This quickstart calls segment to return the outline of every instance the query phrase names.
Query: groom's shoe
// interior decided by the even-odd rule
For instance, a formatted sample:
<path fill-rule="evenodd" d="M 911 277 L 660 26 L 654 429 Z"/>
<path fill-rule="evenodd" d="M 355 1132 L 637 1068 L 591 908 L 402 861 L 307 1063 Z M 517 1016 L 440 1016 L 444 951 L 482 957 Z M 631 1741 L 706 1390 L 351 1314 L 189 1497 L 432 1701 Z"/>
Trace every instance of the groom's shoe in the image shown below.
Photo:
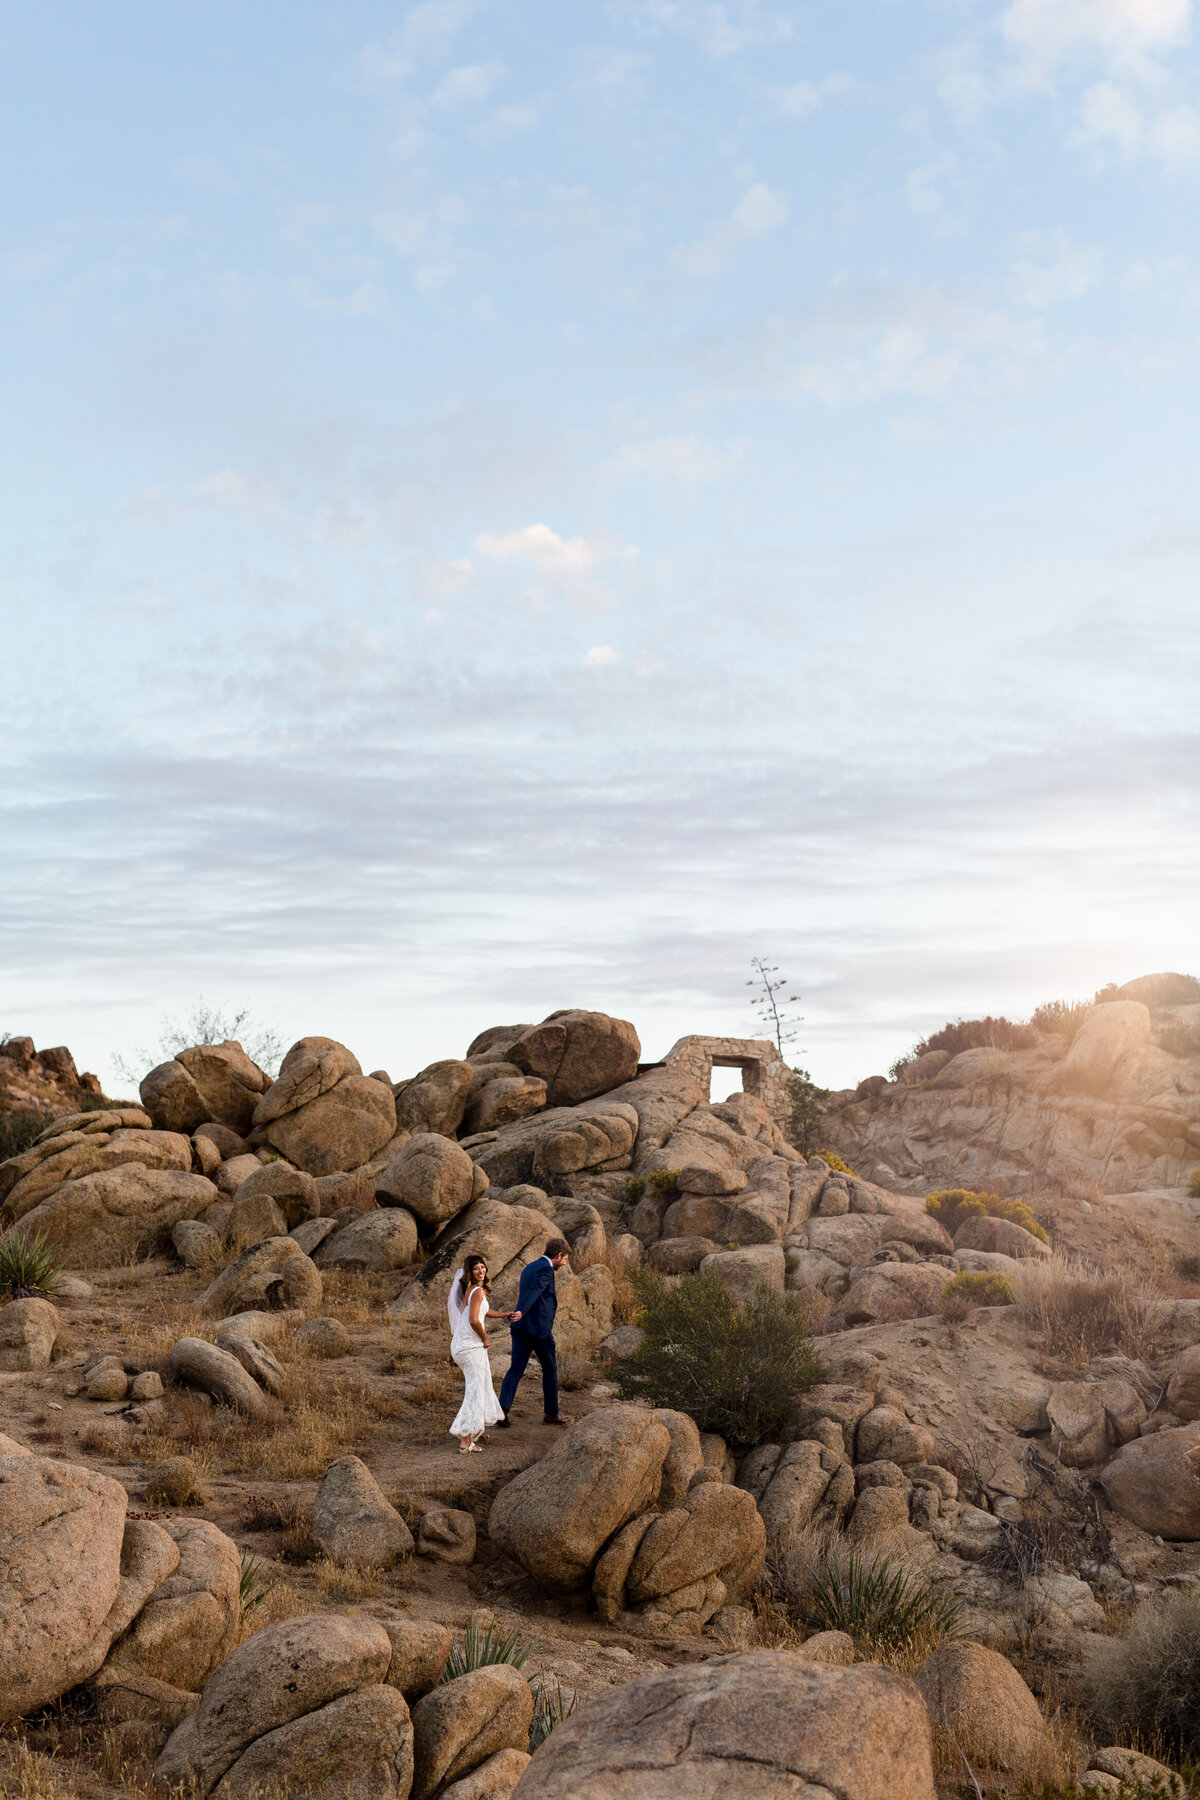
<path fill-rule="evenodd" d="M 511 1428 L 511 1421 L 507 1412 L 496 1425 L 496 1429 L 502 1429 Z"/>

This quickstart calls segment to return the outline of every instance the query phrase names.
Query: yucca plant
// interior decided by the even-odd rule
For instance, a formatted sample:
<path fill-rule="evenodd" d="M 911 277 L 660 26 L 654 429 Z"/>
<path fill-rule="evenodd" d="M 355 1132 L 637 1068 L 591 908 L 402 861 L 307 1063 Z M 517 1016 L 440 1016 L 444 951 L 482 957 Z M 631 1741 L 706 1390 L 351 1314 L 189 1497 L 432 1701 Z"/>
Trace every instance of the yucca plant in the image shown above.
<path fill-rule="evenodd" d="M 532 1645 L 520 1643 L 517 1627 L 503 1634 L 494 1623 L 481 1632 L 473 1618 L 468 1625 L 463 1643 L 452 1647 L 441 1676 L 442 1684 L 485 1666 L 507 1664 L 519 1670 L 524 1667 L 532 1651 Z"/>
<path fill-rule="evenodd" d="M 0 1295 L 15 1299 L 52 1295 L 64 1265 L 63 1260 L 42 1234 L 24 1232 L 14 1228 L 0 1242 Z"/>
<path fill-rule="evenodd" d="M 851 1553 L 843 1560 L 829 1559 L 813 1584 L 808 1610 L 815 1629 L 841 1631 L 853 1638 L 857 1646 L 883 1652 L 895 1651 L 915 1641 L 930 1644 L 957 1635 L 962 1611 L 958 1600 L 906 1571 L 892 1566 L 886 1557 L 868 1560 Z"/>
<path fill-rule="evenodd" d="M 578 1699 L 577 1695 L 569 1690 L 565 1692 L 556 1680 L 552 1683 L 540 1681 L 534 1690 L 534 1708 L 529 1737 L 529 1750 L 531 1755 L 557 1726 L 575 1710 Z"/>
<path fill-rule="evenodd" d="M 269 1568 L 263 1559 L 248 1553 L 243 1553 L 241 1557 L 241 1571 L 239 1585 L 240 1614 L 243 1618 L 261 1604 L 276 1584 L 277 1577 Z"/>

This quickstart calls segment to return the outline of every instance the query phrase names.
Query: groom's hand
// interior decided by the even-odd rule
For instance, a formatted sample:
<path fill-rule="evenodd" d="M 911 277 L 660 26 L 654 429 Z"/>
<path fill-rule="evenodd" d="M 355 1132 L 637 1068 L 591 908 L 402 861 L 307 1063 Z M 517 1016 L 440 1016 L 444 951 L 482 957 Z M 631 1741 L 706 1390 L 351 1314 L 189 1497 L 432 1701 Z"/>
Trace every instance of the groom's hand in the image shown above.
<path fill-rule="evenodd" d="M 511 1319 L 513 1323 L 519 1322 L 522 1318 L 522 1312 L 519 1310 L 512 1312 Z"/>

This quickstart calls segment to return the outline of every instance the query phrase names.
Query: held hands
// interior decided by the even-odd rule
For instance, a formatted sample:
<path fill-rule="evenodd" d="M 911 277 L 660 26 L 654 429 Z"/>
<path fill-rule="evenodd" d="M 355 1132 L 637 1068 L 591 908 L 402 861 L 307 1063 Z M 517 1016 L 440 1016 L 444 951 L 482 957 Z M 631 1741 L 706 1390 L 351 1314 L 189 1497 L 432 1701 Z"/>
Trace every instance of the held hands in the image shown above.
<path fill-rule="evenodd" d="M 523 1315 L 520 1310 L 514 1310 L 509 1316 L 511 1323 L 517 1323 L 522 1319 Z"/>

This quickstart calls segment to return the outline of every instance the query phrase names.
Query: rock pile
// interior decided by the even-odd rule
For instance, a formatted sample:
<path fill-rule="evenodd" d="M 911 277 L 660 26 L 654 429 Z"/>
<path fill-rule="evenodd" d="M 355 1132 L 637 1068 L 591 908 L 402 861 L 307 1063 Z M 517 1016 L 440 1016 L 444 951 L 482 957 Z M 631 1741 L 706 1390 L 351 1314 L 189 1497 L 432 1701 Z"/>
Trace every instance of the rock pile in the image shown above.
<path fill-rule="evenodd" d="M 904 1188 L 1004 1183 L 1011 1192 L 1025 1192 L 1047 1178 L 1089 1180 L 1114 1193 L 1177 1185 L 1200 1160 L 1200 991 L 1190 978 L 1162 974 L 1131 981 L 1091 1008 L 1073 1039 L 1055 1033 L 1030 1031 L 1031 1047 L 931 1051 L 899 1067 L 895 1080 L 875 1075 L 833 1098 L 831 1138 L 848 1161 L 880 1182 Z"/>

